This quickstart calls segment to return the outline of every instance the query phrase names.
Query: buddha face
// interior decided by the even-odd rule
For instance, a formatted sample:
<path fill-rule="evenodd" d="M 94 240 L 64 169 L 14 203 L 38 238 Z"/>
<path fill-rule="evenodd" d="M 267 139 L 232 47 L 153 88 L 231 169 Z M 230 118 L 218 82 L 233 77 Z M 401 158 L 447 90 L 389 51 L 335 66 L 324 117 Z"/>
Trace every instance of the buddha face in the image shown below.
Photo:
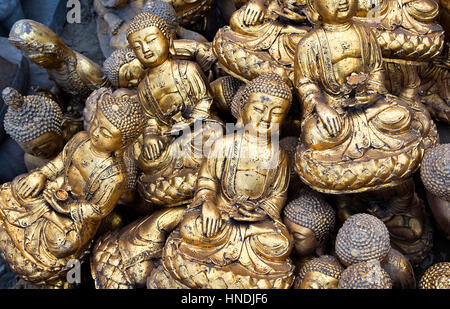
<path fill-rule="evenodd" d="M 60 134 L 53 132 L 47 132 L 27 142 L 19 142 L 19 144 L 25 152 L 31 155 L 44 159 L 52 159 L 62 150 L 64 146 L 64 142 L 63 138 Z"/>
<path fill-rule="evenodd" d="M 305 276 L 300 286 L 300 289 L 337 289 L 338 287 L 339 280 L 335 278 L 322 273 L 317 271 L 309 271 Z"/>
<path fill-rule="evenodd" d="M 358 4 L 358 0 L 314 0 L 314 6 L 321 18 L 324 23 L 337 24 L 349 21 L 356 13 Z"/>
<path fill-rule="evenodd" d="M 300 225 L 290 220 L 289 218 L 285 217 L 284 222 L 286 226 L 294 238 L 294 247 L 296 252 L 298 256 L 308 256 L 314 254 L 316 249 L 321 245 L 317 240 L 313 231 L 309 228 Z"/>
<path fill-rule="evenodd" d="M 89 134 L 91 139 L 92 144 L 96 150 L 101 152 L 108 153 L 119 150 L 123 145 L 121 132 L 105 117 L 101 109 L 98 108 L 89 130 Z"/>
<path fill-rule="evenodd" d="M 290 102 L 285 99 L 263 93 L 255 92 L 250 95 L 248 103 L 244 107 L 242 119 L 244 124 L 248 130 L 254 134 L 269 136 L 272 132 L 280 127 L 290 107 Z"/>
<path fill-rule="evenodd" d="M 136 58 L 131 61 L 123 64 L 119 69 L 119 87 L 124 88 L 128 88 L 137 87 L 140 82 L 145 76 L 145 68 L 139 59 Z"/>
<path fill-rule="evenodd" d="M 133 33 L 128 36 L 128 41 L 130 45 L 134 50 L 135 54 L 142 64 L 146 67 L 152 68 L 156 67 L 160 65 L 166 61 L 169 55 L 169 42 L 161 31 L 155 26 L 151 26 L 140 30 Z"/>

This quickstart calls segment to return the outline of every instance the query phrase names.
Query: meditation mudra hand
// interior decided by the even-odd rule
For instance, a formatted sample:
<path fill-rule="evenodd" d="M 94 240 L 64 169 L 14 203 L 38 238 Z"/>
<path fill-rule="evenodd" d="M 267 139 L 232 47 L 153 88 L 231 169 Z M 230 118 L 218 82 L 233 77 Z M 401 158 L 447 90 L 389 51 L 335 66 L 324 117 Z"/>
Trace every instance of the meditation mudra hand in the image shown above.
<path fill-rule="evenodd" d="M 38 285 L 58 284 L 68 270 L 66 264 L 71 259 L 82 259 L 102 221 L 112 210 L 125 189 L 127 176 L 123 160 L 123 150 L 131 145 L 142 132 L 146 121 L 140 104 L 135 100 L 105 95 L 98 105 L 95 116 L 88 132 L 83 131 L 74 136 L 65 146 L 61 153 L 42 167 L 26 175 L 19 175 L 11 182 L 3 184 L 0 188 L 0 251 L 13 270 L 23 279 Z"/>
<path fill-rule="evenodd" d="M 247 85 L 244 91 L 235 97 L 240 114 L 238 121 L 243 126 L 237 132 L 216 140 L 208 156 L 203 161 L 199 172 L 195 196 L 177 230 L 170 235 L 163 250 L 162 260 L 163 265 L 154 270 L 148 280 L 148 286 L 153 288 L 174 287 L 205 288 L 287 288 L 293 283 L 293 266 L 290 261 L 289 256 L 293 245 L 291 237 L 280 217 L 286 198 L 290 172 L 288 155 L 271 140 L 278 136 L 279 127 L 288 112 L 292 96 L 289 88 L 276 73 L 258 77 Z M 225 283 L 223 278 L 228 278 Z"/>

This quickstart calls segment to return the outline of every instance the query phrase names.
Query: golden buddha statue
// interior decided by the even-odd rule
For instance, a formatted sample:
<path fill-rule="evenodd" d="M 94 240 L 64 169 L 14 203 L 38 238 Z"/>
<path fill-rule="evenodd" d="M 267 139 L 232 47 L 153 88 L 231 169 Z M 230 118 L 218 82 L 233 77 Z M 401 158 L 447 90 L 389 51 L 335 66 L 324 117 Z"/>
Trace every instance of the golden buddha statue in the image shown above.
<path fill-rule="evenodd" d="M 392 282 L 387 272 L 380 266 L 380 262 L 377 260 L 369 260 L 369 261 L 357 263 L 347 268 L 342 272 L 340 280 L 339 279 L 338 289 L 392 289 Z"/>
<path fill-rule="evenodd" d="M 67 100 L 64 100 L 65 106 L 63 112 L 68 111 L 77 114 L 81 114 L 85 101 L 92 91 L 104 86 L 108 86 L 108 82 L 100 66 L 99 66 L 84 56 L 70 49 L 55 33 L 45 26 L 35 21 L 23 19 L 16 22 L 11 29 L 8 41 L 23 52 L 28 59 L 47 71 L 50 79 L 54 81 L 58 88 L 67 96 Z"/>
<path fill-rule="evenodd" d="M 317 258 L 315 258 L 305 263 L 305 265 L 300 269 L 299 274 L 294 284 L 294 288 L 301 289 L 338 289 L 339 280 L 344 269 L 344 268 L 338 261 L 334 256 L 324 255 Z"/>
<path fill-rule="evenodd" d="M 277 73 L 286 80 L 293 78 L 295 51 L 299 41 L 311 28 L 297 23 L 306 21 L 306 17 L 297 13 L 299 2 L 284 0 L 280 1 L 252 0 L 244 5 L 232 15 L 229 26 L 225 26 L 218 31 L 213 42 L 213 51 L 223 69 L 229 74 L 246 82 L 262 74 L 271 73 Z M 283 22 L 280 17 L 284 18 Z"/>
<path fill-rule="evenodd" d="M 246 89 L 234 98 L 241 104 L 241 115 L 238 121 L 244 128 L 217 140 L 213 145 L 208 157 L 204 159 L 199 173 L 194 201 L 187 210 L 179 227 L 169 236 L 162 253 L 161 264 L 153 271 L 147 282 L 147 288 L 289 288 L 292 284 L 294 267 L 289 258 L 293 244 L 291 235 L 281 220 L 281 211 L 286 200 L 289 180 L 289 158 L 283 150 L 272 143 L 274 138 L 278 137 L 280 126 L 289 109 L 292 96 L 289 86 L 276 74 L 260 76 L 246 85 Z"/>
<path fill-rule="evenodd" d="M 450 262 L 440 262 L 442 263 L 437 263 L 428 268 L 420 280 L 419 285 L 419 289 L 450 289 Z"/>
<path fill-rule="evenodd" d="M 19 277 L 36 285 L 51 285 L 61 281 L 69 269 L 68 261 L 75 259 L 81 260 L 86 253 L 101 222 L 113 209 L 126 186 L 126 173 L 123 162 L 123 152 L 142 132 L 146 121 L 138 101 L 120 99 L 108 96 L 98 106 L 95 118 L 89 132 L 80 132 L 69 141 L 59 155 L 42 167 L 28 174 L 19 175 L 11 182 L 3 184 L 0 188 L 0 248 L 3 257 Z"/>
<path fill-rule="evenodd" d="M 287 204 L 283 211 L 284 216 L 282 220 L 293 236 L 294 240 L 294 244 L 295 254 L 300 257 L 313 255 L 320 256 L 324 254 L 325 244 L 334 228 L 336 219 L 334 210 L 324 199 L 320 194 L 309 189 L 303 189 L 296 199 Z"/>
<path fill-rule="evenodd" d="M 418 168 L 425 151 L 437 143 L 437 131 L 428 113 L 420 102 L 397 97 L 389 93 L 385 88 L 382 56 L 375 36 L 366 25 L 352 19 L 357 10 L 357 1 L 352 0 L 343 6 L 331 0 L 309 0 L 308 5 L 312 16 L 319 24 L 299 42 L 295 64 L 295 86 L 300 97 L 302 109 L 302 128 L 301 141 L 296 154 L 296 169 L 303 181 L 317 191 L 336 194 L 338 199 L 344 198 L 343 194 L 361 193 L 348 198 L 368 199 L 366 194 L 381 203 L 375 214 L 384 220 L 395 240 L 397 248 L 409 257 L 423 258 L 431 246 L 430 233 L 423 233 L 426 227 L 422 203 L 415 193 L 412 175 Z M 355 206 L 349 202 L 340 202 L 341 205 Z M 359 203 L 367 209 L 367 204 Z"/>
<path fill-rule="evenodd" d="M 374 9 L 371 1 L 359 0 L 359 19 L 372 29 L 382 50 L 386 75 L 385 84 L 388 90 L 398 96 L 415 100 L 419 99 L 436 119 L 449 122 L 449 116 L 450 108 L 448 103 L 450 91 L 448 82 L 449 66 L 444 64 L 439 60 L 444 42 L 444 32 L 442 27 L 439 23 L 439 5 L 437 0 L 380 0 Z M 438 88 L 435 84 L 440 84 Z M 447 117 L 442 116 L 447 113 Z"/>
<path fill-rule="evenodd" d="M 47 97 L 37 95 L 23 96 L 16 90 L 10 87 L 8 87 L 2 90 L 2 96 L 4 101 L 9 107 L 4 119 L 4 124 L 5 130 L 21 147 L 24 151 L 24 161 L 28 171 L 30 171 L 40 167 L 58 155 L 63 148 L 65 143 L 61 130 L 63 115 L 60 108 L 56 102 Z"/>
<path fill-rule="evenodd" d="M 107 6 L 100 0 L 94 0 L 94 8 L 98 16 L 97 21 L 97 34 L 103 54 L 108 58 L 114 50 L 120 49 L 128 47 L 128 42 L 126 36 L 126 31 L 132 18 L 142 12 L 148 12 L 163 18 L 168 24 L 177 39 L 188 40 L 192 46 L 196 41 L 199 45 L 199 49 L 203 47 L 203 43 L 209 42 L 204 36 L 199 33 L 186 28 L 179 24 L 179 17 L 171 1 L 154 0 L 138 0 L 130 1 L 124 6 Z"/>
<path fill-rule="evenodd" d="M 173 36 L 166 22 L 161 18 L 150 13 L 141 13 L 133 18 L 129 27 L 127 37 L 130 45 L 134 50 L 136 56 L 147 69 L 146 77 L 138 85 L 138 97 L 149 120 L 143 136 L 143 141 L 136 146 L 135 157 L 142 172 L 138 180 L 138 189 L 141 196 L 149 204 L 168 207 L 188 204 L 193 197 L 197 175 L 203 156 L 207 155 L 211 144 L 215 139 L 223 134 L 223 124 L 219 119 L 211 115 L 210 109 L 213 99 L 209 85 L 202 71 L 196 63 L 172 58 L 173 44 Z M 181 132 L 183 133 L 179 138 L 174 137 Z"/>
<path fill-rule="evenodd" d="M 443 144 L 432 149 L 425 154 L 420 171 L 422 181 L 427 191 L 427 199 L 435 220 L 439 229 L 443 232 L 447 239 L 450 239 L 450 144 Z"/>

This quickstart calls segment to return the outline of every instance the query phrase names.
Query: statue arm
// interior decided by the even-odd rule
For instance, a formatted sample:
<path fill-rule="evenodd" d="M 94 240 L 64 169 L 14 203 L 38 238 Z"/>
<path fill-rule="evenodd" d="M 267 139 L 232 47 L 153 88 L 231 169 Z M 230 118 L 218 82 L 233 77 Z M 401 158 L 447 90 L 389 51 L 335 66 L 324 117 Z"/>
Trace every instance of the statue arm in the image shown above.
<path fill-rule="evenodd" d="M 87 220 L 100 220 L 107 216 L 113 209 L 125 189 L 125 181 L 121 172 L 115 176 L 105 179 L 95 191 L 91 199 L 84 201 L 77 201 L 69 206 L 71 218 L 77 223 L 81 223 Z"/>
<path fill-rule="evenodd" d="M 188 67 L 186 72 L 186 76 L 191 86 L 191 90 L 193 93 L 195 101 L 196 102 L 192 113 L 192 118 L 199 118 L 203 119 L 209 117 L 210 113 L 210 108 L 213 102 L 213 98 L 211 90 L 206 78 L 199 66 L 193 62 L 189 62 Z"/>
<path fill-rule="evenodd" d="M 294 64 L 294 84 L 300 98 L 302 106 L 303 117 L 311 113 L 319 102 L 325 103 L 326 101 L 321 89 L 315 81 L 313 75 L 317 70 L 316 59 L 312 59 L 312 53 L 310 49 L 311 40 L 303 40 L 299 45 L 297 49 Z"/>
<path fill-rule="evenodd" d="M 213 145 L 211 149 L 210 153 L 207 158 L 204 159 L 198 174 L 197 183 L 197 189 L 192 206 L 196 206 L 201 204 L 206 201 L 215 203 L 215 201 L 219 184 L 219 179 L 217 173 L 217 165 L 218 161 L 221 156 L 223 157 L 222 150 L 223 149 L 222 140 L 217 140 Z"/>
<path fill-rule="evenodd" d="M 279 161 L 274 163 L 276 169 L 277 167 L 276 177 L 272 185 L 268 187 L 269 194 L 267 197 L 259 202 L 261 208 L 265 210 L 272 219 L 279 219 L 287 198 L 287 192 L 290 179 L 290 172 L 289 161 L 288 156 L 284 150 L 281 150 L 279 154 Z M 279 162 L 279 165 L 275 164 Z"/>
<path fill-rule="evenodd" d="M 110 83 L 103 71 L 101 67 L 96 64 L 89 59 L 77 53 L 77 70 L 83 82 L 92 90 L 94 90 L 103 87 L 109 87 Z"/>
<path fill-rule="evenodd" d="M 369 43 L 370 52 L 370 56 L 369 62 L 371 65 L 367 85 L 369 89 L 374 91 L 380 94 L 386 92 L 384 81 L 384 73 L 382 55 L 380 47 L 377 41 L 373 32 L 368 28 L 368 37 L 370 44 Z"/>

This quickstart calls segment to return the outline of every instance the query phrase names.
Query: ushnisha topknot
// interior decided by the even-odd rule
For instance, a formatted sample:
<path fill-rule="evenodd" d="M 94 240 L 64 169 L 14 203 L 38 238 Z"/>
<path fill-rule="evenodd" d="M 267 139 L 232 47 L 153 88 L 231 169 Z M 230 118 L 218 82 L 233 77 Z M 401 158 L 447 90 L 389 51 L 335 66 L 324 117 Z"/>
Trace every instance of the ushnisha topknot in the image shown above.
<path fill-rule="evenodd" d="M 171 31 L 176 31 L 178 27 L 178 18 L 177 14 L 175 10 L 171 4 L 167 2 L 159 0 L 150 0 L 152 1 L 147 1 L 141 11 L 150 13 L 155 15 L 165 20 Z"/>
<path fill-rule="evenodd" d="M 62 112 L 58 104 L 47 96 L 37 95 L 22 96 L 15 88 L 7 87 L 2 92 L 3 101 L 8 105 L 8 110 L 5 116 L 4 121 L 5 130 L 16 142 L 28 142 L 40 136 L 45 133 L 50 132 L 61 134 L 61 128 L 63 116 Z"/>
<path fill-rule="evenodd" d="M 118 49 L 113 52 L 104 62 L 103 67 L 104 72 L 109 80 L 113 86 L 118 87 L 119 85 L 119 70 L 122 65 L 130 62 L 136 58 L 134 51 L 130 48 L 121 48 L 123 49 Z"/>
<path fill-rule="evenodd" d="M 241 87 L 236 94 L 231 104 L 232 113 L 237 119 L 241 112 L 245 106 L 248 102 L 249 98 L 252 93 L 262 93 L 285 99 L 291 102 L 292 100 L 292 92 L 289 86 L 284 82 L 280 76 L 274 73 L 267 74 L 261 75 L 251 81 L 247 83 L 245 87 Z"/>
<path fill-rule="evenodd" d="M 169 28 L 168 23 L 162 18 L 158 16 L 148 12 L 142 12 L 135 16 L 131 21 L 128 27 L 126 35 L 128 39 L 130 34 L 149 27 L 154 26 L 160 30 L 169 42 L 173 37 L 173 32 Z"/>
<path fill-rule="evenodd" d="M 450 262 L 442 262 L 433 265 L 426 270 L 419 283 L 419 289 L 450 289 Z"/>
<path fill-rule="evenodd" d="M 320 194 L 310 189 L 303 189 L 300 194 L 299 197 L 289 203 L 284 209 L 284 216 L 293 222 L 301 226 L 311 229 L 314 233 L 315 237 L 319 243 L 324 243 L 329 235 L 334 229 L 336 219 L 334 210 L 325 200 Z"/>
<path fill-rule="evenodd" d="M 430 150 L 425 154 L 420 171 L 422 182 L 428 191 L 437 197 L 450 202 L 450 144 L 442 144 Z"/>
<path fill-rule="evenodd" d="M 308 272 L 318 272 L 339 280 L 344 269 L 344 268 L 335 257 L 328 255 L 324 255 L 317 258 L 315 258 L 305 263 L 301 268 L 298 275 L 300 282 L 302 282 Z"/>
<path fill-rule="evenodd" d="M 116 128 L 120 130 L 124 147 L 128 146 L 132 142 L 142 133 L 146 123 L 146 118 L 139 102 L 137 99 L 135 100 L 128 97 L 115 97 L 111 95 L 105 95 L 102 101 L 100 102 L 99 107 L 104 115 Z"/>
<path fill-rule="evenodd" d="M 335 247 L 337 256 L 345 265 L 349 265 L 374 259 L 380 261 L 384 260 L 391 248 L 390 243 L 389 233 L 384 223 L 379 219 L 369 214 L 355 214 L 347 219 L 339 230 L 336 239 Z"/>
<path fill-rule="evenodd" d="M 342 272 L 341 277 L 339 281 L 338 288 L 341 289 L 392 289 L 392 283 L 391 279 L 385 270 L 381 266 L 379 261 L 375 260 L 371 260 L 364 262 L 358 263 L 350 266 Z"/>

